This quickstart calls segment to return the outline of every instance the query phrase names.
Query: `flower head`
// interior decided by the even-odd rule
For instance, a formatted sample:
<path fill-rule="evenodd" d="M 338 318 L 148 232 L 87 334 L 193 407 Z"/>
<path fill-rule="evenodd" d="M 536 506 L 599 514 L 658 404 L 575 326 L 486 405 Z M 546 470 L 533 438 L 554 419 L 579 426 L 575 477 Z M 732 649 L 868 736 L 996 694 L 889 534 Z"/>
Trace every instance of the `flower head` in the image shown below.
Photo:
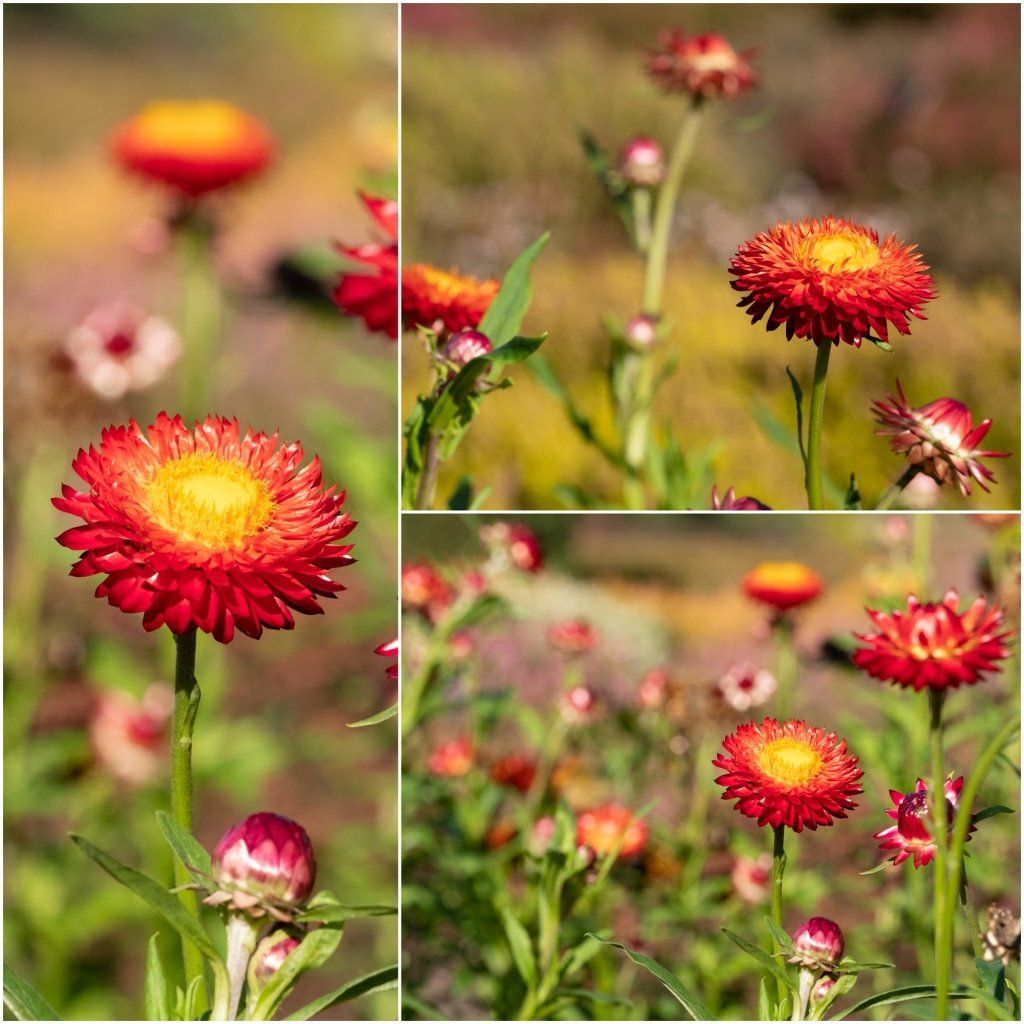
<path fill-rule="evenodd" d="M 457 738 L 439 745 L 433 750 L 428 759 L 428 769 L 432 774 L 442 777 L 461 777 L 466 775 L 471 771 L 474 761 L 474 752 L 470 741 L 466 738 Z"/>
<path fill-rule="evenodd" d="M 374 653 L 383 657 L 390 659 L 397 659 L 399 655 L 399 642 L 397 638 L 390 641 L 386 641 L 374 649 Z M 392 682 L 397 682 L 399 672 L 398 663 L 387 665 L 386 674 L 388 679 Z"/>
<path fill-rule="evenodd" d="M 210 416 L 190 431 L 180 418 L 161 413 L 145 431 L 135 421 L 103 431 L 99 447 L 80 452 L 71 466 L 87 486 L 83 492 L 65 484 L 54 506 L 84 521 L 57 537 L 59 544 L 82 553 L 70 574 L 77 576 L 104 575 L 95 593 L 126 613 L 142 612 L 144 629 L 154 630 L 165 624 L 177 635 L 196 627 L 227 644 L 236 630 L 258 639 L 264 629 L 293 629 L 293 613 L 322 614 L 320 601 L 345 589 L 329 573 L 352 563 L 351 545 L 338 544 L 356 525 L 342 509 L 345 494 L 323 486 L 319 459 L 300 469 L 304 454 L 298 442 L 278 448 L 278 436 L 249 430 L 242 434 L 238 421 Z"/>
<path fill-rule="evenodd" d="M 720 497 L 716 486 L 713 485 L 711 495 L 711 509 L 717 511 L 753 511 L 770 510 L 770 507 L 764 504 L 757 499 L 749 496 L 737 497 L 733 487 L 728 487 L 724 495 Z"/>
<path fill-rule="evenodd" d="M 345 315 L 361 318 L 369 330 L 382 333 L 393 340 L 398 337 L 398 203 L 392 200 L 359 192 L 361 201 L 380 227 L 388 240 L 383 243 L 369 243 L 357 246 L 337 246 L 338 250 L 351 259 L 373 268 L 377 273 L 346 273 L 342 275 L 334 293 L 335 302 Z"/>
<path fill-rule="evenodd" d="M 766 562 L 758 565 L 745 576 L 742 582 L 743 591 L 751 598 L 780 612 L 785 612 L 813 601 L 821 594 L 823 588 L 821 579 L 818 574 L 804 564 L 796 562 Z"/>
<path fill-rule="evenodd" d="M 195 198 L 253 177 L 266 168 L 272 159 L 273 141 L 263 124 L 233 105 L 217 100 L 163 101 L 152 103 L 115 130 L 110 143 L 115 157 L 127 170 L 166 185 L 188 197 Z"/>
<path fill-rule="evenodd" d="M 121 690 L 101 690 L 89 724 L 90 739 L 98 762 L 120 781 L 129 785 L 142 785 L 152 780 L 162 768 L 168 746 L 168 729 L 173 706 L 173 689 L 165 683 L 153 683 L 140 700 Z"/>
<path fill-rule="evenodd" d="M 540 571 L 544 564 L 544 553 L 540 540 L 532 530 L 523 524 L 513 524 L 498 522 L 481 528 L 480 537 L 493 551 L 507 556 L 515 567 L 525 572 L 535 573 Z"/>
<path fill-rule="evenodd" d="M 956 591 L 950 590 L 940 604 L 922 603 L 912 595 L 908 597 L 906 611 L 866 611 L 879 632 L 855 635 L 864 644 L 852 655 L 854 664 L 874 678 L 920 691 L 926 688 L 939 690 L 978 683 L 988 673 L 997 671 L 999 662 L 1009 655 L 1008 643 L 1011 633 L 1002 629 L 1005 612 L 997 605 L 989 606 L 981 596 L 963 613 L 958 612 L 959 599 Z"/>
<path fill-rule="evenodd" d="M 258 991 L 279 971 L 285 960 L 300 944 L 298 940 L 279 928 L 272 932 L 259 942 L 250 959 L 248 967 L 248 982 L 251 990 Z"/>
<path fill-rule="evenodd" d="M 420 326 L 453 333 L 468 328 L 476 329 L 498 291 L 499 281 L 490 279 L 481 280 L 452 271 L 446 271 L 424 264 L 412 264 L 402 270 L 401 289 L 402 321 L 407 331 Z"/>
<path fill-rule="evenodd" d="M 897 823 L 874 834 L 882 851 L 896 851 L 890 859 L 897 867 L 912 856 L 915 868 L 926 866 L 935 856 L 936 846 L 932 831 L 932 813 L 929 801 L 927 784 L 919 778 L 913 792 L 905 794 L 893 789 L 889 791 L 894 807 L 884 812 Z M 952 829 L 964 782 L 964 777 L 955 778 L 951 774 L 944 782 L 944 808 L 947 832 Z M 973 824 L 969 827 L 968 838 L 975 829 Z"/>
<path fill-rule="evenodd" d="M 566 654 L 577 655 L 584 653 L 592 649 L 597 644 L 597 633 L 585 620 L 568 620 L 552 625 L 547 632 L 548 640 L 552 647 Z"/>
<path fill-rule="evenodd" d="M 810 338 L 818 345 L 843 341 L 859 347 L 863 338 L 873 335 L 887 343 L 889 323 L 902 335 L 910 334 L 910 317 L 925 319 L 921 308 L 935 297 L 934 283 L 919 253 L 890 236 L 882 242 L 874 230 L 835 217 L 780 224 L 742 244 L 730 264 L 733 289 L 746 293 L 740 302 L 755 324 L 768 313 L 767 330 L 774 330 L 784 325 L 787 337 Z"/>
<path fill-rule="evenodd" d="M 916 408 L 911 408 L 898 380 L 897 395 L 873 403 L 873 409 L 882 427 L 877 433 L 890 437 L 893 452 L 906 454 L 908 462 L 940 484 L 951 480 L 964 498 L 970 494 L 972 481 L 976 481 L 985 491 L 989 490 L 987 482 L 995 482 L 994 475 L 981 459 L 1008 457 L 1009 453 L 979 449 L 980 444 L 991 426 L 991 419 L 983 420 L 975 426 L 969 409 L 963 403 L 951 398 L 940 398 Z"/>
<path fill-rule="evenodd" d="M 647 65 L 648 73 L 665 92 L 686 92 L 697 98 L 719 98 L 732 99 L 753 88 L 758 79 L 749 62 L 754 54 L 753 49 L 737 53 L 723 36 L 712 32 L 689 36 L 680 29 L 662 31 L 658 47 L 650 50 Z"/>
<path fill-rule="evenodd" d="M 402 570 L 401 583 L 401 596 L 403 608 L 409 611 L 418 613 L 433 621 L 445 612 L 454 600 L 455 592 L 449 583 L 443 578 L 432 564 L 424 562 L 404 566 Z"/>
<path fill-rule="evenodd" d="M 521 753 L 512 753 L 496 761 L 492 766 L 490 774 L 492 780 L 498 784 L 513 788 L 523 793 L 527 793 L 533 784 L 537 770 L 537 760 Z"/>
<path fill-rule="evenodd" d="M 118 400 L 129 392 L 145 389 L 155 383 L 179 357 L 182 347 L 178 335 L 168 323 L 124 303 L 116 302 L 96 308 L 65 338 L 64 351 L 80 380 L 104 400 Z"/>
<path fill-rule="evenodd" d="M 638 136 L 627 142 L 620 152 L 618 166 L 619 172 L 626 183 L 634 187 L 647 188 L 656 186 L 664 180 L 666 169 L 662 147 L 658 141 L 646 136 Z"/>
<path fill-rule="evenodd" d="M 782 723 L 767 717 L 759 726 L 748 722 L 722 741 L 726 754 L 719 754 L 712 763 L 725 772 L 715 780 L 725 789 L 723 799 L 736 801 L 736 810 L 757 821 L 759 826 L 788 827 L 797 832 L 829 825 L 857 806 L 852 797 L 862 792 L 859 782 L 863 774 L 856 758 L 848 753 L 846 743 L 835 734 L 797 720 Z"/>
<path fill-rule="evenodd" d="M 618 846 L 620 859 L 631 859 L 642 853 L 647 843 L 649 830 L 645 822 L 635 818 L 630 810 L 620 804 L 610 803 L 581 813 L 577 821 L 577 844 L 588 848 L 598 855 L 611 854 Z"/>
<path fill-rule="evenodd" d="M 721 698 L 734 710 L 744 712 L 767 701 L 776 690 L 776 679 L 769 671 L 744 664 L 734 666 L 717 681 L 717 691 Z"/>
<path fill-rule="evenodd" d="M 737 856 L 734 860 L 730 875 L 731 881 L 736 894 L 745 902 L 752 904 L 760 904 L 767 900 L 770 893 L 772 859 L 770 854 L 765 853 L 756 858 Z"/>
<path fill-rule="evenodd" d="M 243 912 L 257 918 L 267 915 L 282 921 L 291 920 L 296 909 L 302 906 L 312 893 L 316 875 L 316 862 L 309 837 L 303 828 L 291 819 L 268 812 L 260 812 L 231 827 L 217 844 L 212 860 L 213 878 L 219 889 L 204 901 L 212 905 L 226 905 L 229 909 Z"/>
<path fill-rule="evenodd" d="M 790 958 L 790 962 L 817 971 L 834 969 L 842 959 L 845 947 L 843 935 L 839 925 L 829 919 L 822 917 L 814 917 L 798 927 L 792 935 L 794 955 Z"/>

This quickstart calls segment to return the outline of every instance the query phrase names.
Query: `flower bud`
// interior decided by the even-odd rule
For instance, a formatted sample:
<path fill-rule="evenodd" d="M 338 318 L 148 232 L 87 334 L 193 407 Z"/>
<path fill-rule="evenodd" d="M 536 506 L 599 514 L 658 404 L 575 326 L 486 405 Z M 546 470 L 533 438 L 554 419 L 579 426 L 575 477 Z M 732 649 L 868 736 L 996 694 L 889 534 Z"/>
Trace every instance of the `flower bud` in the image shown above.
<path fill-rule="evenodd" d="M 619 161 L 619 171 L 626 183 L 635 187 L 653 187 L 658 185 L 665 179 L 666 171 L 662 147 L 655 139 L 644 136 L 638 136 L 629 141 L 621 151 Z"/>
<path fill-rule="evenodd" d="M 466 738 L 457 738 L 438 745 L 430 754 L 428 760 L 428 770 L 436 776 L 453 778 L 465 776 L 472 770 L 474 761 L 474 752 L 470 741 Z"/>
<path fill-rule="evenodd" d="M 843 936 L 840 927 L 834 922 L 824 917 L 815 917 L 802 924 L 793 934 L 793 954 L 789 962 L 813 969 L 824 970 L 834 968 L 842 958 L 845 949 Z"/>
<path fill-rule="evenodd" d="M 443 347 L 443 355 L 446 360 L 459 368 L 463 367 L 475 358 L 491 353 L 493 347 L 487 336 L 478 331 L 467 328 L 452 334 L 445 343 Z"/>
<path fill-rule="evenodd" d="M 267 812 L 260 812 L 249 817 L 228 830 L 217 845 L 212 860 L 212 872 L 219 889 L 205 900 L 212 905 L 226 904 L 230 909 L 246 912 L 255 918 L 268 914 L 279 920 L 291 920 L 295 907 L 303 905 L 313 891 L 316 873 L 316 863 L 310 839 L 302 827 L 288 818 Z"/>
<path fill-rule="evenodd" d="M 594 691 L 583 685 L 571 688 L 564 697 L 563 716 L 571 723 L 581 723 L 589 721 L 597 716 L 598 706 L 598 701 Z"/>
<path fill-rule="evenodd" d="M 829 997 L 836 984 L 836 978 L 830 975 L 822 975 L 814 985 L 811 991 L 811 1002 L 812 1006 L 818 1005 Z"/>
<path fill-rule="evenodd" d="M 541 818 L 536 821 L 531 831 L 529 846 L 532 853 L 536 856 L 540 857 L 548 850 L 554 837 L 556 829 L 556 822 L 552 816 L 548 815 Z"/>
<path fill-rule="evenodd" d="M 659 318 L 646 314 L 636 314 L 626 324 L 624 330 L 624 338 L 628 345 L 635 350 L 642 351 L 652 348 L 658 340 L 658 328 Z"/>
<path fill-rule="evenodd" d="M 278 972 L 289 954 L 298 947 L 299 941 L 281 929 L 272 932 L 258 944 L 249 961 L 248 980 L 250 991 L 259 990 Z"/>

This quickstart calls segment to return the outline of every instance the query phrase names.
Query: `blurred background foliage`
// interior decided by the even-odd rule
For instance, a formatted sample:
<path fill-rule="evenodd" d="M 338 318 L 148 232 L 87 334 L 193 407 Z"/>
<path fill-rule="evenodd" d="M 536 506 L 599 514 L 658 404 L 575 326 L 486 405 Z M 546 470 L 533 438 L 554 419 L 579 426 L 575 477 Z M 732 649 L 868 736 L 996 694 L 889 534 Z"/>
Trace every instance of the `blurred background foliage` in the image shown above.
<path fill-rule="evenodd" d="M 825 470 L 843 482 L 854 469 L 868 503 L 898 476 L 903 466 L 874 433 L 868 405 L 901 380 L 915 406 L 945 394 L 964 400 L 978 419 L 992 417 L 991 448 L 1019 453 L 1019 41 L 1020 8 L 998 4 L 840 5 L 434 5 L 411 5 L 403 9 L 403 258 L 498 277 L 524 245 L 549 228 L 553 239 L 535 271 L 535 301 L 526 323 L 527 333 L 550 332 L 544 351 L 573 394 L 608 436 L 611 424 L 605 393 L 607 346 L 600 318 L 610 312 L 626 320 L 639 304 L 642 266 L 582 157 L 576 134 L 586 127 L 613 153 L 634 134 L 651 134 L 667 146 L 677 131 L 683 99 L 663 95 L 645 78 L 644 51 L 665 25 L 723 33 L 737 49 L 755 48 L 760 85 L 748 98 L 710 110 L 683 191 L 667 281 L 667 312 L 681 366 L 662 394 L 659 408 L 683 428 L 683 443 L 716 451 L 717 481 L 778 507 L 803 507 L 799 458 L 773 440 L 764 423 L 795 429 L 786 364 L 807 384 L 813 361 L 811 347 L 752 326 L 736 308 L 725 265 L 742 240 L 780 220 L 834 212 L 917 243 L 937 277 L 939 297 L 892 354 L 843 346 L 831 365 L 825 447 Z M 599 456 L 576 437 L 559 405 L 523 370 L 514 389 L 490 404 L 440 486 L 448 494 L 462 472 L 493 486 L 492 507 L 554 508 L 556 483 L 585 481 L 600 493 L 614 494 L 615 483 Z M 945 507 L 1019 507 L 1019 458 L 999 462 L 993 494 L 928 496 Z M 406 409 L 429 376 L 414 339 L 403 363 Z"/>
<path fill-rule="evenodd" d="M 450 661 L 445 699 L 428 722 L 403 742 L 403 989 L 418 1019 L 429 1017 L 422 1004 L 458 1019 L 488 1018 L 518 980 L 491 902 L 510 897 L 517 912 L 532 904 L 519 839 L 494 849 L 495 824 L 514 821 L 526 798 L 489 780 L 488 768 L 507 754 L 537 755 L 535 721 L 554 730 L 565 662 L 546 639 L 551 624 L 581 617 L 597 631 L 597 645 L 581 659 L 582 683 L 594 691 L 602 714 L 569 730 L 559 761 L 560 794 L 575 812 L 612 799 L 637 812 L 654 800 L 646 853 L 637 863 L 619 863 L 585 911 L 563 926 L 562 949 L 594 930 L 656 959 L 721 1019 L 749 1019 L 756 1010 L 758 967 L 725 938 L 723 926 L 764 947 L 770 890 L 763 878 L 749 895 L 730 876 L 738 861 L 770 852 L 772 835 L 722 801 L 711 759 L 738 724 L 776 714 L 774 696 L 742 712 L 717 698 L 716 682 L 737 665 L 775 673 L 777 655 L 764 610 L 742 594 L 741 578 L 760 561 L 803 561 L 822 576 L 823 596 L 795 613 L 799 670 L 792 715 L 839 733 L 862 763 L 864 793 L 848 820 L 786 840 L 785 927 L 791 931 L 810 916 L 823 915 L 841 924 L 850 958 L 895 964 L 893 969 L 863 974 L 841 1008 L 889 987 L 931 981 L 931 870 L 905 865 L 862 876 L 884 860 L 873 834 L 889 825 L 890 787 L 906 792 L 928 771 L 927 696 L 882 684 L 853 669 L 848 659 L 854 633 L 871 630 L 865 607 L 904 606 L 908 591 L 938 601 L 949 587 L 959 588 L 963 606 L 981 592 L 1003 604 L 1011 629 L 1019 631 L 1019 525 L 1015 516 L 998 523 L 962 516 L 760 515 L 752 516 L 529 515 L 518 518 L 539 536 L 548 557 L 539 575 L 511 572 L 492 580 L 492 590 L 510 603 L 508 615 L 469 630 L 471 655 Z M 1019 740 L 989 775 L 976 809 L 1002 803 L 1016 811 L 981 823 L 969 846 L 968 874 L 982 923 L 992 900 L 1020 913 Z M 960 775 L 1010 715 L 1019 716 L 1019 647 L 1016 642 L 1001 674 L 949 695 L 946 765 Z M 682 1009 L 653 979 L 606 949 L 572 983 L 604 995 L 575 1009 L 596 1019 L 681 1019 Z M 461 581 L 481 559 L 480 529 L 490 516 L 404 517 L 403 563 L 433 562 L 450 581 Z M 468 735 L 477 728 L 474 770 L 462 779 L 439 779 L 427 769 L 428 756 L 443 741 Z M 638 711 L 641 679 L 658 667 L 669 672 L 672 695 L 659 710 Z M 929 1019 L 934 1005 L 924 1001 L 872 1011 L 871 1019 Z M 957 979 L 970 983 L 976 977 L 962 914 L 958 917 Z M 402 641 L 406 661 L 423 648 L 419 621 L 408 615 Z M 474 845 L 462 823 L 475 815 L 488 839 Z M 916 584 L 923 570 L 932 578 L 923 590 Z"/>
<path fill-rule="evenodd" d="M 91 596 L 95 584 L 66 577 L 74 556 L 52 540 L 70 524 L 50 506 L 79 448 L 97 440 L 102 427 L 135 417 L 145 424 L 178 401 L 176 366 L 152 388 L 111 404 L 84 389 L 61 354 L 65 336 L 94 306 L 117 299 L 137 305 L 181 328 L 179 267 L 160 232 L 169 204 L 163 192 L 127 178 L 109 159 L 105 140 L 113 127 L 153 99 L 214 97 L 232 101 L 264 121 L 278 142 L 272 170 L 222 202 L 216 258 L 227 306 L 219 356 L 208 372 L 214 412 L 302 441 L 308 457 L 322 456 L 326 479 L 348 489 L 358 564 L 341 575 L 348 590 L 319 617 L 300 616 L 294 633 L 267 633 L 258 644 L 240 636 L 225 650 L 201 636 L 197 674 L 203 693 L 195 755 L 198 837 L 209 849 L 233 822 L 256 810 L 271 809 L 300 821 L 312 836 L 323 885 L 348 902 L 395 903 L 397 802 L 394 727 L 345 728 L 395 699 L 373 648 L 395 634 L 395 351 L 336 312 L 321 288 L 342 265 L 333 241 L 360 242 L 373 234 L 355 189 L 394 194 L 397 162 L 396 12 L 386 5 L 13 5 L 5 9 L 5 562 L 5 956 L 68 1018 L 108 1019 L 140 1016 L 145 942 L 159 924 L 140 902 L 89 863 L 65 836 L 72 829 L 170 883 L 171 863 L 152 814 L 166 804 L 166 766 L 148 783 L 133 787 L 111 776 L 98 760 L 87 730 L 105 690 L 141 695 L 153 680 L 170 680 L 174 656 L 169 634 L 144 635 L 138 616 L 123 616 Z M 393 959 L 397 938 L 394 918 L 352 923 L 333 962 L 301 983 L 295 1006 Z M 387 992 L 328 1013 L 393 1018 L 395 996 Z M 176 963 L 175 942 L 168 938 L 165 962 Z M 308 279 L 290 268 L 313 268 Z"/>

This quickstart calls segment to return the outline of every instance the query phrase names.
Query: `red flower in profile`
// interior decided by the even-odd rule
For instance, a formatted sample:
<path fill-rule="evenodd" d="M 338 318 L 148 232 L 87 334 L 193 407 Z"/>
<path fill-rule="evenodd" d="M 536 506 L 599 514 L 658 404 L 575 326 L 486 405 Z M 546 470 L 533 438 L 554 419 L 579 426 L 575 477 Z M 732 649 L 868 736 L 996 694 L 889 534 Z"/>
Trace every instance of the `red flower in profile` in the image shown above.
<path fill-rule="evenodd" d="M 940 604 L 922 603 L 913 595 L 908 597 L 906 611 L 885 612 L 866 609 L 877 629 L 876 633 L 855 635 L 866 645 L 853 652 L 853 663 L 873 677 L 919 691 L 927 688 L 940 690 L 978 683 L 987 673 L 998 671 L 999 664 L 1009 653 L 1007 642 L 1013 633 L 1003 629 L 1004 611 L 997 605 L 989 606 L 981 596 L 963 613 L 958 612 L 959 599 L 955 590 L 950 590 Z"/>
<path fill-rule="evenodd" d="M 383 657 L 390 659 L 397 659 L 399 655 L 399 642 L 397 638 L 383 643 L 374 649 L 374 653 Z M 389 665 L 385 671 L 388 679 L 392 682 L 397 682 L 399 671 L 397 662 Z"/>
<path fill-rule="evenodd" d="M 193 199 L 253 177 L 270 164 L 273 148 L 272 139 L 262 123 L 231 104 L 217 100 L 163 101 L 152 103 L 114 131 L 110 146 L 116 158 L 126 169 L 149 179 L 160 182 Z"/>
<path fill-rule="evenodd" d="M 588 848 L 598 855 L 610 854 L 619 846 L 619 859 L 632 859 L 644 851 L 648 840 L 649 830 L 645 822 L 634 817 L 631 811 L 619 803 L 610 803 L 581 813 L 577 821 L 577 844 Z"/>
<path fill-rule="evenodd" d="M 804 564 L 795 562 L 766 562 L 758 565 L 745 576 L 742 582 L 743 590 L 748 596 L 781 612 L 785 612 L 810 602 L 820 596 L 823 588 L 821 579 L 818 574 Z"/>
<path fill-rule="evenodd" d="M 398 337 L 398 227 L 399 207 L 396 201 L 359 192 L 360 199 L 381 228 L 388 239 L 385 243 L 370 243 L 351 247 L 338 245 L 338 250 L 348 257 L 376 269 L 376 273 L 347 273 L 342 275 L 334 294 L 335 302 L 346 315 L 361 318 L 369 330 L 382 333 L 393 340 Z"/>
<path fill-rule="evenodd" d="M 443 777 L 461 777 L 467 775 L 473 767 L 474 753 L 470 741 L 466 738 L 458 738 L 441 744 L 435 748 L 428 758 L 428 768 L 431 773 Z"/>
<path fill-rule="evenodd" d="M 497 294 L 500 284 L 496 279 L 481 280 L 452 271 L 446 271 L 424 264 L 413 264 L 403 268 L 401 283 L 402 323 L 407 331 L 421 326 L 443 332 L 454 333 L 467 328 L 476 328 Z"/>
<path fill-rule="evenodd" d="M 500 759 L 492 766 L 490 775 L 493 781 L 500 785 L 508 786 L 524 793 L 530 789 L 536 776 L 537 768 L 536 760 L 523 754 L 513 753 Z"/>
<path fill-rule="evenodd" d="M 435 621 L 450 607 L 456 592 L 431 563 L 423 562 L 403 567 L 401 579 L 401 596 L 403 608 L 409 611 L 420 613 L 432 621 Z"/>
<path fill-rule="evenodd" d="M 88 487 L 82 492 L 66 484 L 54 506 L 84 521 L 57 537 L 59 544 L 83 553 L 71 571 L 72 576 L 104 575 L 95 593 L 126 613 L 142 613 L 146 631 L 166 625 L 179 636 L 196 626 L 224 644 L 232 640 L 236 628 L 253 639 L 265 629 L 292 629 L 293 613 L 322 614 L 319 598 L 333 597 L 345 588 L 330 577 L 331 571 L 352 563 L 351 546 L 338 544 L 356 525 L 342 509 L 345 493 L 324 487 L 318 458 L 302 469 L 303 451 L 298 442 L 278 448 L 278 436 L 240 429 L 238 421 L 210 416 L 189 431 L 180 418 L 161 413 L 146 431 L 135 422 L 102 431 L 100 447 L 80 452 L 71 466 Z"/>
<path fill-rule="evenodd" d="M 940 484 L 951 480 L 964 498 L 970 494 L 972 481 L 976 481 L 984 490 L 988 491 L 987 481 L 995 482 L 994 474 L 982 463 L 981 459 L 1008 457 L 1009 453 L 983 450 L 978 447 L 990 429 L 991 420 L 985 419 L 975 426 L 969 409 L 963 403 L 951 398 L 940 398 L 916 408 L 911 408 L 898 380 L 897 395 L 873 403 L 873 409 L 882 427 L 878 434 L 890 437 L 893 452 L 906 454 L 908 462 Z"/>
<path fill-rule="evenodd" d="M 714 780 L 725 789 L 723 800 L 736 800 L 736 810 L 757 821 L 759 826 L 788 827 L 797 832 L 829 825 L 858 805 L 851 798 L 862 792 L 859 782 L 863 774 L 856 758 L 848 753 L 846 743 L 835 734 L 797 720 L 782 723 L 767 717 L 759 726 L 748 722 L 722 741 L 726 754 L 719 754 L 712 763 L 725 773 Z"/>
<path fill-rule="evenodd" d="M 718 98 L 733 99 L 753 88 L 758 79 L 749 62 L 755 53 L 754 49 L 737 52 L 722 35 L 712 32 L 689 36 L 679 28 L 661 32 L 658 47 L 649 50 L 647 70 L 656 83 L 666 92 L 686 92 L 697 98 Z"/>
<path fill-rule="evenodd" d="M 770 332 L 784 325 L 787 337 L 810 338 L 818 345 L 843 341 L 859 347 L 863 338 L 873 335 L 887 343 L 889 323 L 902 335 L 910 334 L 910 317 L 926 319 L 920 309 L 935 297 L 934 283 L 919 253 L 890 236 L 880 243 L 876 231 L 833 216 L 777 225 L 742 244 L 729 265 L 733 289 L 746 293 L 740 302 L 755 324 L 768 314 L 767 328 Z"/>
<path fill-rule="evenodd" d="M 890 859 L 896 867 L 912 856 L 915 869 L 925 866 L 935 857 L 936 845 L 930 828 L 932 824 L 932 812 L 929 804 L 927 784 L 919 777 L 913 792 L 905 794 L 893 789 L 889 791 L 894 807 L 884 812 L 897 823 L 874 834 L 874 838 L 878 840 L 883 851 L 897 851 Z M 944 807 L 947 832 L 952 829 L 964 782 L 964 777 L 955 778 L 951 774 L 944 783 Z M 976 829 L 973 824 L 969 827 L 968 838 Z"/>
<path fill-rule="evenodd" d="M 729 487 L 723 496 L 719 496 L 716 486 L 712 486 L 711 496 L 711 509 L 717 511 L 753 511 L 770 510 L 770 507 L 764 504 L 757 499 L 749 496 L 743 497 L 737 497 L 733 487 Z"/>
<path fill-rule="evenodd" d="M 585 620 L 568 620 L 552 625 L 548 631 L 548 640 L 552 647 L 564 653 L 575 655 L 584 653 L 592 649 L 597 644 L 597 633 Z"/>

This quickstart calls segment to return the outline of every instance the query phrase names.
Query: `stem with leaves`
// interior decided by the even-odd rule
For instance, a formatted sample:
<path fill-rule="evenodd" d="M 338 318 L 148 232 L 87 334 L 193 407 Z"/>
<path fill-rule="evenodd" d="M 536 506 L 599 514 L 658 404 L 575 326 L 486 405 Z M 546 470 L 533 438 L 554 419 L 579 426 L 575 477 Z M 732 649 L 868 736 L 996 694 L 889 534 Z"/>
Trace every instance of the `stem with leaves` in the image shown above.
<path fill-rule="evenodd" d="M 783 878 L 786 861 L 786 856 L 784 847 L 785 831 L 785 826 L 780 825 L 773 828 L 773 857 L 771 891 L 771 908 L 772 920 L 779 930 L 784 930 L 783 921 L 782 898 Z M 778 991 L 778 997 L 780 1004 L 786 999 L 787 995 L 786 987 L 782 979 L 778 977 L 777 981 Z M 782 948 L 773 935 L 773 943 L 776 954 L 782 952 Z"/>

